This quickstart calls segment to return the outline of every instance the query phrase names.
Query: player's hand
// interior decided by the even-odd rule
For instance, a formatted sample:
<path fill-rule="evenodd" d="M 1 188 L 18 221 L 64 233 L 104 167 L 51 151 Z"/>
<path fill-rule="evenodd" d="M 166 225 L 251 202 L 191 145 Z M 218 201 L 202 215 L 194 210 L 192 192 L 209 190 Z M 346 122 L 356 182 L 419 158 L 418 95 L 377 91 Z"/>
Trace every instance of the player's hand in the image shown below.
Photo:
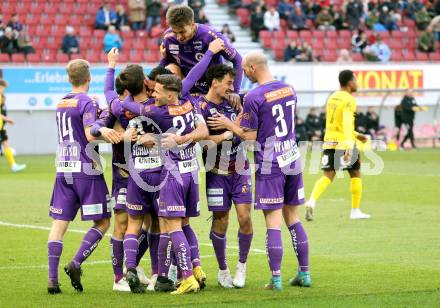
<path fill-rule="evenodd" d="M 163 43 L 161 43 L 159 47 L 159 51 L 160 53 L 162 58 L 166 58 L 166 49 Z"/>
<path fill-rule="evenodd" d="M 115 144 L 119 143 L 122 139 L 122 134 L 121 134 L 113 129 L 107 128 L 108 127 L 103 127 L 99 129 L 99 130 L 104 140 L 110 143 Z"/>
<path fill-rule="evenodd" d="M 126 130 L 124 134 L 124 139 L 125 141 L 129 141 L 136 142 L 138 140 L 138 136 L 136 128 L 131 127 Z"/>
<path fill-rule="evenodd" d="M 222 39 L 218 38 L 214 40 L 209 44 L 208 50 L 209 50 L 215 54 L 219 52 L 224 49 L 224 41 Z"/>
<path fill-rule="evenodd" d="M 182 136 L 179 136 L 175 134 L 169 133 L 163 133 L 162 135 L 161 142 L 161 146 L 166 149 L 170 149 L 175 147 L 183 143 L 183 141 Z"/>
<path fill-rule="evenodd" d="M 229 93 L 226 98 L 231 106 L 232 107 L 237 110 L 241 111 L 242 109 L 241 98 L 238 94 L 234 93 Z"/>
<path fill-rule="evenodd" d="M 108 65 L 109 68 L 115 68 L 116 65 L 119 57 L 119 52 L 117 48 L 112 48 L 108 53 L 107 55 Z"/>
<path fill-rule="evenodd" d="M 368 137 L 366 135 L 362 134 L 358 134 L 357 137 L 357 139 L 363 143 L 366 143 L 368 141 Z"/>
<path fill-rule="evenodd" d="M 231 120 L 222 114 L 219 114 L 214 117 L 209 117 L 207 121 L 207 123 L 210 129 L 215 130 L 225 130 L 223 129 L 229 130 L 229 126 L 230 128 L 233 124 Z"/>
<path fill-rule="evenodd" d="M 423 111 L 427 111 L 429 108 L 425 106 L 422 106 L 421 109 Z"/>
<path fill-rule="evenodd" d="M 344 153 L 343 160 L 345 163 L 346 164 L 348 165 L 350 162 L 353 154 L 353 150 L 351 149 L 346 149 Z"/>
<path fill-rule="evenodd" d="M 148 148 L 152 148 L 156 146 L 157 144 L 157 139 L 156 139 L 154 134 L 150 133 L 146 133 L 148 134 L 140 135 L 138 137 L 137 143 L 145 146 Z"/>
<path fill-rule="evenodd" d="M 5 123 L 13 125 L 15 124 L 15 121 L 13 119 L 6 117 L 5 116 L 4 121 Z"/>

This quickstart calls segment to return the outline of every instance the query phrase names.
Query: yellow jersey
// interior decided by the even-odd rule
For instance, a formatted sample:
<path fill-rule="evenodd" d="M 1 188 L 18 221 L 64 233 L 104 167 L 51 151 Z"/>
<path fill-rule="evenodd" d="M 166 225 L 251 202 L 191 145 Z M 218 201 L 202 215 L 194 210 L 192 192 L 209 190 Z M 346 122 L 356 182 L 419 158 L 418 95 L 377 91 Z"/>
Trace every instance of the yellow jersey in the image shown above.
<path fill-rule="evenodd" d="M 339 149 L 344 150 L 354 147 L 356 138 L 358 134 L 355 130 L 354 126 L 356 107 L 356 102 L 354 97 L 350 94 L 348 92 L 339 90 L 330 95 L 327 101 L 326 110 L 326 128 L 323 149 Z"/>
<path fill-rule="evenodd" d="M 0 130 L 4 129 L 3 128 L 4 123 L 3 120 L 3 112 L 1 112 L 0 121 Z M 3 105 L 3 95 L 0 95 L 0 111 L 3 111 L 4 106 Z"/>

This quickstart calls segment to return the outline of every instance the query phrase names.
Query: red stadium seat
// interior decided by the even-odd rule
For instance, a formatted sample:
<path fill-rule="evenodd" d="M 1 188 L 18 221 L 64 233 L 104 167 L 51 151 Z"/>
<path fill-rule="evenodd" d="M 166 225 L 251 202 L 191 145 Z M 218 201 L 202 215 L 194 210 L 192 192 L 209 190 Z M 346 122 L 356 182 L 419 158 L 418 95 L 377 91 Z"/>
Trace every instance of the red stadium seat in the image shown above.
<path fill-rule="evenodd" d="M 239 19 L 241 24 L 245 26 L 248 26 L 250 22 L 249 18 L 250 14 L 249 10 L 245 8 L 239 8 L 236 10 L 236 14 Z"/>
<path fill-rule="evenodd" d="M 0 53 L 0 62 L 3 63 L 8 63 L 10 62 L 10 58 L 9 54 L 4 53 Z"/>
<path fill-rule="evenodd" d="M 38 53 L 34 53 L 36 54 L 31 54 L 27 55 L 27 62 L 32 63 L 39 63 L 41 61 L 40 56 L 40 54 Z"/>
<path fill-rule="evenodd" d="M 433 52 L 435 53 L 430 53 L 429 56 L 430 60 L 433 61 L 440 61 L 440 53 L 438 52 Z"/>
<path fill-rule="evenodd" d="M 164 29 L 160 26 L 156 26 L 152 28 L 150 32 L 150 36 L 154 38 L 156 38 L 161 37 L 164 31 Z"/>
<path fill-rule="evenodd" d="M 395 31 L 391 31 L 391 35 L 393 38 L 400 39 L 404 36 L 404 33 L 400 31 L 396 30 Z"/>
<path fill-rule="evenodd" d="M 356 62 L 360 62 L 364 61 L 364 59 L 362 55 L 363 54 L 357 53 L 352 53 L 351 56 L 352 56 L 352 60 Z"/>
<path fill-rule="evenodd" d="M 123 31 L 120 33 L 123 39 L 130 39 L 134 38 L 134 32 L 132 31 Z"/>
<path fill-rule="evenodd" d="M 279 40 L 282 39 L 284 40 L 286 36 L 286 33 L 284 31 L 280 30 L 281 31 L 277 31 L 273 32 L 273 36 L 274 38 Z"/>
<path fill-rule="evenodd" d="M 346 39 L 350 39 L 351 41 L 352 34 L 350 30 L 340 30 L 339 33 L 339 37 Z"/>
<path fill-rule="evenodd" d="M 58 53 L 56 56 L 56 62 L 61 63 L 67 63 L 69 60 L 69 58 L 67 54 L 62 53 Z"/>
<path fill-rule="evenodd" d="M 135 37 L 140 38 L 144 38 L 148 36 L 146 31 L 144 30 L 137 30 L 135 33 Z"/>
<path fill-rule="evenodd" d="M 284 49 L 278 48 L 274 49 L 273 51 L 275 59 L 275 60 L 280 61 L 282 61 L 284 58 Z"/>
<path fill-rule="evenodd" d="M 12 62 L 19 63 L 25 62 L 25 58 L 24 54 L 12 54 L 11 58 Z"/>
<path fill-rule="evenodd" d="M 400 49 L 392 49 L 391 60 L 391 61 L 400 62 L 404 60 L 404 58 Z"/>
<path fill-rule="evenodd" d="M 287 38 L 290 39 L 297 39 L 299 36 L 298 32 L 293 30 L 289 30 L 288 32 L 287 30 Z"/>
<path fill-rule="evenodd" d="M 307 39 L 307 38 L 311 39 L 312 37 L 312 32 L 308 30 L 303 30 L 302 32 L 301 30 L 299 34 L 300 38 Z"/>
<path fill-rule="evenodd" d="M 404 59 L 407 61 L 412 61 L 416 60 L 416 59 L 415 55 L 413 51 L 406 51 L 404 54 Z"/>
<path fill-rule="evenodd" d="M 403 49 L 404 46 L 401 40 L 397 39 L 395 39 L 390 41 L 389 46 L 394 53 L 395 50 L 399 50 Z"/>
<path fill-rule="evenodd" d="M 386 40 L 390 38 L 390 36 L 389 32 L 380 32 L 378 33 L 379 37 L 380 37 L 384 40 Z"/>
<path fill-rule="evenodd" d="M 93 32 L 93 36 L 99 40 L 102 41 L 102 39 L 103 39 L 105 35 L 105 31 L 103 30 L 99 30 L 95 29 Z"/>
<path fill-rule="evenodd" d="M 428 53 L 422 52 L 416 52 L 416 60 L 419 61 L 428 61 L 429 59 Z"/>
<path fill-rule="evenodd" d="M 315 30 L 312 32 L 312 36 L 314 40 L 322 40 L 326 37 L 326 33 L 325 31 Z"/>

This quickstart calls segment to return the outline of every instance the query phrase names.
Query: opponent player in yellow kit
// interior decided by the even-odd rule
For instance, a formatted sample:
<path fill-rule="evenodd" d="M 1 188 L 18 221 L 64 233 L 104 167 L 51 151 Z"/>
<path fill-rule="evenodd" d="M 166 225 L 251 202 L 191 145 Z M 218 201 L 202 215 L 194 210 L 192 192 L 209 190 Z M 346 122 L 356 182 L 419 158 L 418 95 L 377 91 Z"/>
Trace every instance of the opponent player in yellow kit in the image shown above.
<path fill-rule="evenodd" d="M 312 221 L 316 202 L 333 180 L 337 170 L 347 170 L 351 178 L 352 209 L 350 219 L 367 219 L 371 216 L 360 211 L 359 207 L 362 194 L 362 182 L 361 178 L 359 152 L 355 146 L 356 139 L 364 143 L 367 141 L 366 136 L 355 131 L 354 128 L 354 115 L 356 111 L 356 103 L 355 99 L 351 94 L 357 90 L 357 83 L 354 74 L 351 70 L 345 70 L 340 72 L 339 76 L 340 90 L 335 92 L 328 98 L 326 108 L 326 130 L 324 140 L 321 168 L 325 174 L 315 183 L 310 199 L 306 202 L 306 220 Z"/>

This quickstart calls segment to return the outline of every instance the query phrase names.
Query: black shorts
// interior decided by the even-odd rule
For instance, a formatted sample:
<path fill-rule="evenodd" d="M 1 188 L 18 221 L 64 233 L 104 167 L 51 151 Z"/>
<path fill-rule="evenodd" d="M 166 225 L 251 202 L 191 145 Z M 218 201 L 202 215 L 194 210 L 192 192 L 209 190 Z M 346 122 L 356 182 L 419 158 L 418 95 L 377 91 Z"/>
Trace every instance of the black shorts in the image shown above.
<path fill-rule="evenodd" d="M 360 170 L 361 165 L 360 158 L 359 150 L 357 148 L 353 148 L 353 154 L 351 160 L 348 164 L 343 161 L 344 150 L 324 149 L 323 154 L 321 160 L 321 169 L 327 171 L 350 170 Z"/>
<path fill-rule="evenodd" d="M 8 138 L 7 131 L 5 129 L 1 129 L 0 132 L 0 143 L 8 140 Z"/>

